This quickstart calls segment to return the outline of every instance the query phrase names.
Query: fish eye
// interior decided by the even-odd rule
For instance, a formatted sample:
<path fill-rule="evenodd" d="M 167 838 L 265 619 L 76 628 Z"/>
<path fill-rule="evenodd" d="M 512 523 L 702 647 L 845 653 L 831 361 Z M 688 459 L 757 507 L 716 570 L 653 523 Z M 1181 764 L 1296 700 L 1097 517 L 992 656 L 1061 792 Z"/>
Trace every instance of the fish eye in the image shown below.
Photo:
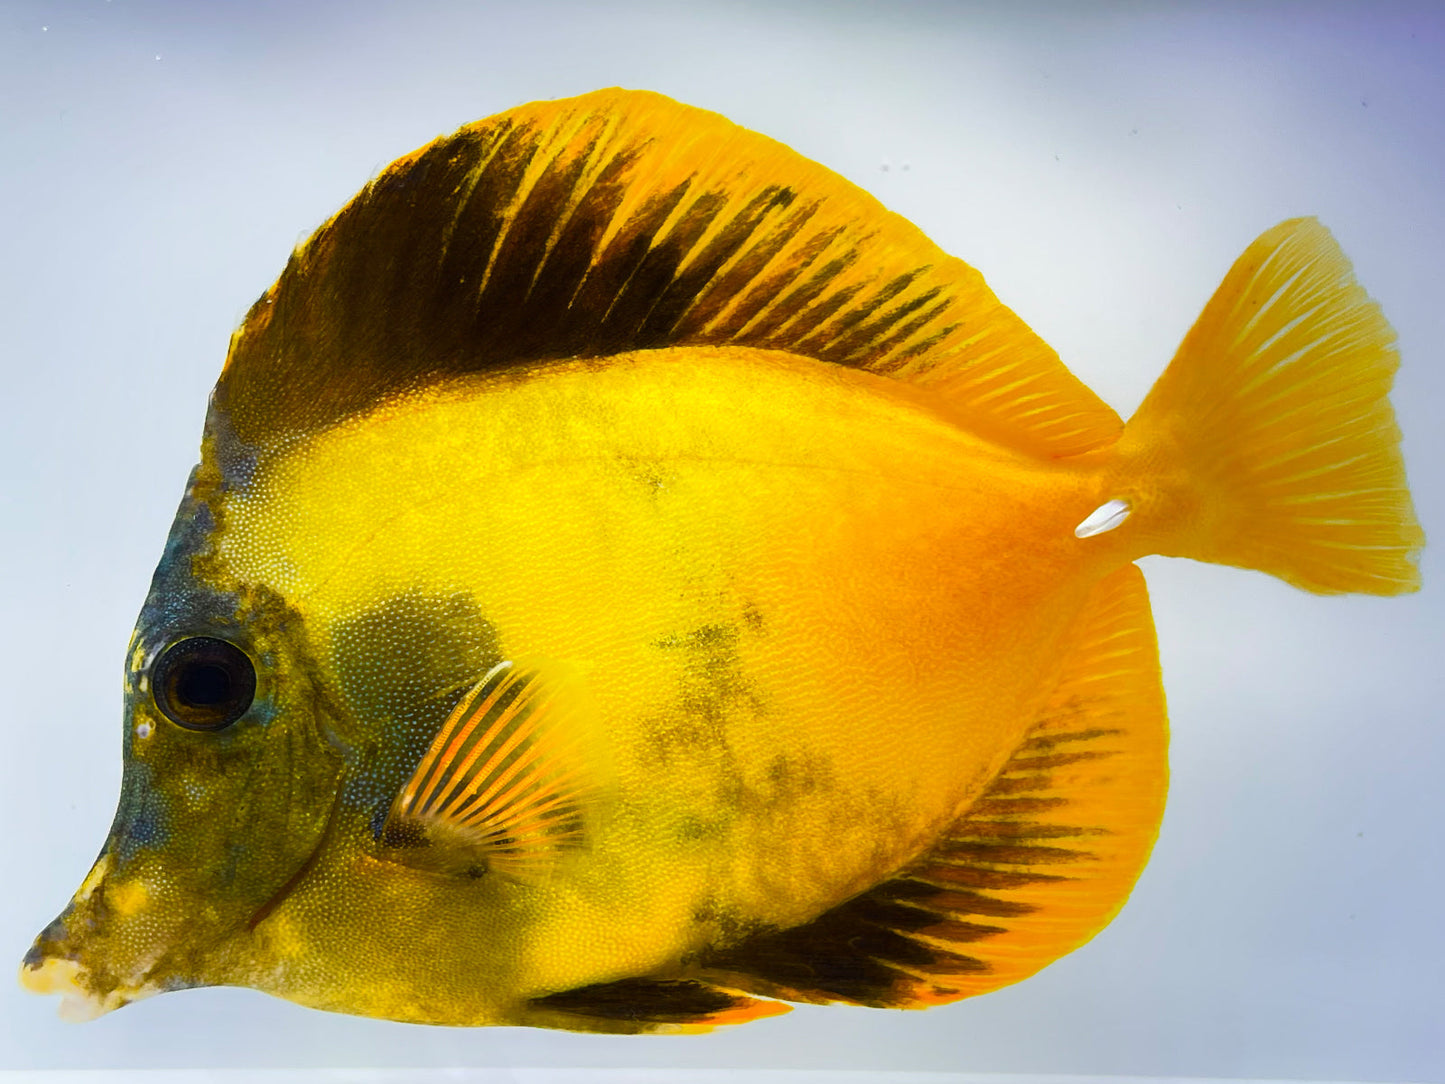
<path fill-rule="evenodd" d="M 154 665 L 151 681 L 152 695 L 159 710 L 173 722 L 190 730 L 215 731 L 227 727 L 245 714 L 254 699 L 256 680 L 255 669 L 249 657 L 236 646 L 224 640 L 210 637 L 193 637 L 176 642 L 166 649 Z"/>

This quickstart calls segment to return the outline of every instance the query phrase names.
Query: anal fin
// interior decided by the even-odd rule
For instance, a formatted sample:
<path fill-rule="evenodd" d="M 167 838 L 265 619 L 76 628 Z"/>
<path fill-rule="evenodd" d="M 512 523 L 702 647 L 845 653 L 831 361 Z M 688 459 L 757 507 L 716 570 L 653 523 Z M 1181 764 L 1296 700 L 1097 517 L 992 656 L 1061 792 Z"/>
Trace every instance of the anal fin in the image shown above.
<path fill-rule="evenodd" d="M 628 979 L 561 992 L 535 999 L 530 1002 L 534 1017 L 526 1022 L 572 1030 L 611 1033 L 672 1032 L 703 1032 L 719 1026 L 741 1023 L 790 1011 L 788 1006 L 775 1001 L 758 1000 L 694 980 Z"/>
<path fill-rule="evenodd" d="M 701 977 L 741 990 L 795 1001 L 917 1008 L 979 994 L 1022 980 L 1090 939 L 1118 913 L 1148 858 L 1162 814 L 1167 784 L 1167 723 L 1148 597 L 1140 571 L 1132 564 L 1104 579 L 1091 594 L 1058 685 L 1016 751 L 987 789 L 924 856 L 889 879 L 800 927 L 760 934 L 707 962 Z"/>

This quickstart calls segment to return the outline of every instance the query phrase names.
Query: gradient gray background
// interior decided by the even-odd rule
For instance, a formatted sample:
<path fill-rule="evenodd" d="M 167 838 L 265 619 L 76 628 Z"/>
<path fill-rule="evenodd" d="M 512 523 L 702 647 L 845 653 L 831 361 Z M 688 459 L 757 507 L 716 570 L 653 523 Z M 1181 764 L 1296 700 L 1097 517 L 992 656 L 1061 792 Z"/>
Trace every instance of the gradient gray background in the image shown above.
<path fill-rule="evenodd" d="M 117 795 L 121 655 L 196 449 L 205 402 L 234 326 L 299 241 L 391 159 L 461 124 L 519 103 L 616 84 L 660 90 L 777 137 L 871 190 L 968 262 L 1111 404 L 1132 411 L 1232 259 L 1262 229 L 1293 214 L 1316 213 L 1331 227 L 1398 329 L 1405 360 L 1395 393 L 1416 500 L 1428 533 L 1445 543 L 1445 380 L 1439 363 L 1445 336 L 1445 17 L 1439 4 L 1067 5 L 252 3 L 9 0 L 0 10 L 0 553 L 1 825 L 0 955 L 15 960 L 74 890 L 100 843 Z M 58 1023 L 54 1003 L 0 982 L 0 1066 L 600 1065 L 817 1067 L 1445 1080 L 1441 846 L 1442 573 L 1439 549 L 1426 552 L 1424 593 L 1392 600 L 1314 598 L 1252 573 L 1159 559 L 1147 561 L 1173 723 L 1174 790 L 1155 856 L 1122 916 L 1089 945 L 1020 986 L 924 1014 L 816 1008 L 699 1038 L 611 1038 L 514 1029 L 445 1030 L 326 1015 L 237 989 L 156 997 L 83 1027 Z"/>

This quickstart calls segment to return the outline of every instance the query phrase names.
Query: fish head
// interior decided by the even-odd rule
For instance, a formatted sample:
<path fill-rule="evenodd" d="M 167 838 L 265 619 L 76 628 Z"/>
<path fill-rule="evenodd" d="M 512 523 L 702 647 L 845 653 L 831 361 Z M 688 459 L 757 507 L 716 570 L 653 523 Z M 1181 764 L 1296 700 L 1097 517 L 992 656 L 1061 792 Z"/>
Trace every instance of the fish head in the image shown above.
<path fill-rule="evenodd" d="M 33 992 L 62 994 L 62 1016 L 85 1020 L 162 990 L 224 984 L 267 985 L 258 970 L 270 966 L 250 949 L 251 930 L 303 874 L 323 846 L 335 812 L 347 750 L 307 658 L 305 621 L 276 590 L 235 578 L 218 558 L 214 542 L 226 496 L 224 481 L 203 465 L 193 475 L 126 655 L 122 787 L 117 812 L 96 863 L 65 910 L 41 932 L 22 963 L 21 980 Z"/>

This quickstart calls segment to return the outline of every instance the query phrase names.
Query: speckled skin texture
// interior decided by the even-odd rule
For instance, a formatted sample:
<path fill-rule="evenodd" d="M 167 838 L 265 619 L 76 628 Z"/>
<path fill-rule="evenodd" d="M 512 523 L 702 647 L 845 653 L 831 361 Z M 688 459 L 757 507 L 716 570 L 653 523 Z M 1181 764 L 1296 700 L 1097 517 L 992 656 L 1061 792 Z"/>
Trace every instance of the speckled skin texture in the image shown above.
<path fill-rule="evenodd" d="M 1165 722 L 1147 600 L 1132 560 L 1156 551 L 1263 568 L 1312 590 L 1396 593 L 1419 583 L 1411 558 L 1419 546 L 1386 395 L 1395 362 L 1389 329 L 1317 223 L 1282 223 L 1245 253 L 1128 430 L 962 265 L 842 181 L 767 140 L 654 95 L 604 92 L 481 121 L 395 164 L 301 248 L 234 338 L 192 478 L 128 652 L 123 796 L 99 860 L 68 909 L 36 939 L 21 977 L 88 1015 L 167 988 L 240 983 L 321 1008 L 435 1024 L 519 1024 L 624 1031 L 695 1029 L 784 1010 L 748 996 L 918 1007 L 1014 982 L 1091 937 L 1118 909 L 1147 857 L 1163 806 Z M 566 758 L 541 775 L 570 812 L 566 846 L 510 840 L 528 853 L 501 862 L 455 823 L 407 824 L 398 804 L 428 756 L 469 777 L 439 734 L 504 661 L 539 676 L 540 718 L 515 757 Z M 255 674 L 255 692 L 218 726 L 188 726 L 153 684 L 166 652 L 199 636 L 222 642 Z M 477 793 L 503 839 L 524 813 Z M 1074 529 L 1110 500 L 1129 511 L 1082 539 Z"/>
<path fill-rule="evenodd" d="M 333 431 L 229 489 L 223 478 L 207 493 L 204 467 L 181 516 L 188 520 L 137 631 L 128 770 L 137 774 L 111 840 L 108 885 L 145 885 L 146 931 L 106 944 L 107 959 L 133 960 L 165 983 L 244 982 L 312 1004 L 414 1020 L 486 1024 L 524 1019 L 526 998 L 632 975 L 676 972 L 686 957 L 764 926 L 792 927 L 868 886 L 921 850 L 1012 751 L 1084 591 L 1108 564 L 1067 530 L 1096 503 L 1099 471 L 1063 472 L 978 443 L 889 381 L 780 357 L 717 351 L 623 356 L 604 370 L 556 368 L 525 383 L 465 382 L 402 401 Z M 450 880 L 385 859 L 376 837 L 381 819 L 452 704 L 500 658 L 545 655 L 583 668 L 604 727 L 592 737 L 586 849 L 562 859 L 542 885 Z M 220 735 L 185 733 L 144 699 L 146 667 L 161 645 L 198 633 L 235 637 L 259 662 L 260 690 L 252 715 Z M 1027 565 L 987 556 L 1038 530 L 1054 535 Z M 201 899 L 219 911 L 214 929 L 186 922 Z M 458 515 L 454 493 L 478 493 L 480 514 Z M 195 871 L 196 883 L 158 886 L 175 868 Z M 823 420 L 805 434 L 786 423 L 801 413 Z M 1018 604 L 1001 611 L 995 592 L 1007 581 Z M 158 969 L 148 955 L 174 939 Z"/>

